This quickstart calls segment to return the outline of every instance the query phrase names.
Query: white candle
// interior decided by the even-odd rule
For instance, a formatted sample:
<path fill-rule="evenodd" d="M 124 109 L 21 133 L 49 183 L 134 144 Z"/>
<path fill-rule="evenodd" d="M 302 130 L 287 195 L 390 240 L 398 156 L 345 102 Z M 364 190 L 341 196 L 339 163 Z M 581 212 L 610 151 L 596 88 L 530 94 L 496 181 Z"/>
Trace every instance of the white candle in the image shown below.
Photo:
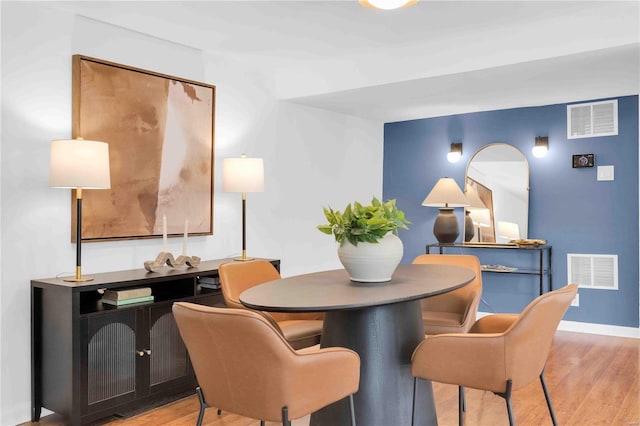
<path fill-rule="evenodd" d="M 185 222 L 184 226 L 183 245 L 183 255 L 186 256 L 187 254 L 187 248 L 188 228 L 188 219 L 186 219 Z"/>
<path fill-rule="evenodd" d="M 163 215 L 163 252 L 167 252 L 167 226 L 166 215 Z"/>

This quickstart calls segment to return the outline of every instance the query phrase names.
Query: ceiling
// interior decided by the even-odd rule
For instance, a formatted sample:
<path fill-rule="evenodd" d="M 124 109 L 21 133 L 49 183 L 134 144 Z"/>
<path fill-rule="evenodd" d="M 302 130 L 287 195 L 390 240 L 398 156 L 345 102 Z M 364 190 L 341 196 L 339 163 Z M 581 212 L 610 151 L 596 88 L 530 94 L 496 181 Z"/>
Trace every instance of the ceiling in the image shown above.
<path fill-rule="evenodd" d="M 257 70 L 266 76 L 278 98 L 384 122 L 399 121 L 458 113 L 540 105 L 634 94 L 640 93 L 640 9 L 638 1 L 421 1 L 413 7 L 394 11 L 377 11 L 360 7 L 356 0 L 268 1 L 239 1 L 50 2 L 49 6 L 201 50 L 213 58 L 230 58 Z"/>

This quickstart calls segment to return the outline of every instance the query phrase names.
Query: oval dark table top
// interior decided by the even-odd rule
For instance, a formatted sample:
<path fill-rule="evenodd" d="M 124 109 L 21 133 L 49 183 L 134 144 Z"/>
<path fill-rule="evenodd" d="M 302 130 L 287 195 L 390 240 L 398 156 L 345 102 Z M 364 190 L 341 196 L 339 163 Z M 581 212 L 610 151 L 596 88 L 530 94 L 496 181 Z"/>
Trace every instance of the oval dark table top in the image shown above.
<path fill-rule="evenodd" d="M 282 312 L 307 312 L 352 309 L 411 301 L 447 292 L 463 286 L 475 278 L 475 274 L 471 269 L 447 265 L 403 264 L 398 266 L 392 277 L 391 281 L 383 283 L 364 283 L 351 281 L 345 269 L 326 271 L 294 276 L 264 283 L 244 291 L 240 296 L 241 303 L 247 307 L 263 311 Z"/>

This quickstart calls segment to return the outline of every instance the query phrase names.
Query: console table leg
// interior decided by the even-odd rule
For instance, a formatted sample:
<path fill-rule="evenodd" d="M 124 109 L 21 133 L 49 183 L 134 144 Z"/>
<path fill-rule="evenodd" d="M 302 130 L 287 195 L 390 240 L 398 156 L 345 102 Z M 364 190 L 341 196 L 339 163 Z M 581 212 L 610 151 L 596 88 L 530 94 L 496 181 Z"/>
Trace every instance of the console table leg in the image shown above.
<path fill-rule="evenodd" d="M 540 278 L 539 276 L 540 282 L 540 290 L 539 294 L 543 296 L 544 290 L 544 270 L 543 268 L 544 264 L 543 259 L 544 261 L 544 254 L 543 250 L 539 250 L 539 266 Z"/>

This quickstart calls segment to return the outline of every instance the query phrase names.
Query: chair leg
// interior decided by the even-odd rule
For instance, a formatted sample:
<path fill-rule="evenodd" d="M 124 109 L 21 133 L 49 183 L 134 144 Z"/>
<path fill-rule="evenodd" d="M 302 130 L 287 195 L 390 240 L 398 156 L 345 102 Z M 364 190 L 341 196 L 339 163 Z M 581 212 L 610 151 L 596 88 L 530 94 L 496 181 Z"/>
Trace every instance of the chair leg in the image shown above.
<path fill-rule="evenodd" d="M 351 426 L 356 426 L 355 414 L 354 403 L 353 394 L 350 394 L 349 397 L 350 408 L 351 420 Z"/>
<path fill-rule="evenodd" d="M 287 406 L 283 406 L 282 409 L 282 425 L 285 426 L 290 426 L 291 424 L 288 417 L 288 408 Z M 263 424 L 260 425 L 263 426 Z"/>
<path fill-rule="evenodd" d="M 222 414 L 222 410 L 218 408 L 217 413 L 217 415 L 221 415 Z"/>
<path fill-rule="evenodd" d="M 200 408 L 197 420 L 197 426 L 201 426 L 203 421 L 204 413 L 205 409 L 210 406 L 204 401 L 204 398 L 200 386 L 196 387 L 196 392 L 199 400 L 200 406 Z"/>
<path fill-rule="evenodd" d="M 557 426 L 557 422 L 556 418 L 548 390 L 546 384 L 544 377 L 544 370 L 543 370 L 540 375 L 540 379 L 543 390 L 548 407 L 552 422 L 554 426 Z"/>
<path fill-rule="evenodd" d="M 260 426 L 265 426 L 265 421 L 264 420 L 260 420 Z"/>
<path fill-rule="evenodd" d="M 510 426 L 514 426 L 515 422 L 514 421 L 511 400 L 512 382 L 509 378 L 506 385 L 506 390 L 504 393 L 494 392 L 495 394 L 504 398 L 507 406 L 509 421 Z"/>
<path fill-rule="evenodd" d="M 459 426 L 463 426 L 464 423 L 463 419 L 465 408 L 464 392 L 464 388 L 461 386 L 459 386 L 459 398 L 458 411 L 459 423 L 458 421 Z"/>
<path fill-rule="evenodd" d="M 466 402 L 465 391 L 463 386 L 459 386 L 459 397 L 461 394 L 462 402 L 462 411 L 466 412 Z"/>
<path fill-rule="evenodd" d="M 509 419 L 509 422 L 510 426 L 514 426 L 513 410 L 512 409 L 511 399 L 509 396 L 507 399 L 506 397 L 506 402 Z"/>

